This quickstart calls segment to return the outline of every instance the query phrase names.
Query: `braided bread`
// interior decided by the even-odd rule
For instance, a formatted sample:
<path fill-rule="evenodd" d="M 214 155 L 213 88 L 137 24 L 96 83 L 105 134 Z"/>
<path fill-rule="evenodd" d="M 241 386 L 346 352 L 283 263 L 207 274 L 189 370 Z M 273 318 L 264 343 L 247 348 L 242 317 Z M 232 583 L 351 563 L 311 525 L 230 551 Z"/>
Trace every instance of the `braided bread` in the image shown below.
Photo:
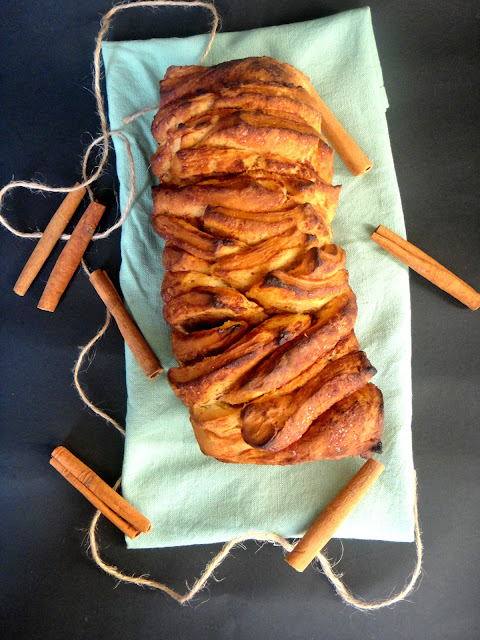
<path fill-rule="evenodd" d="M 357 312 L 355 295 L 349 285 L 344 250 L 333 244 L 331 224 L 341 188 L 333 185 L 333 151 L 321 133 L 321 117 L 317 95 L 306 75 L 288 65 L 266 57 L 233 61 L 211 67 L 190 66 L 170 67 L 161 83 L 161 104 L 151 128 L 159 147 L 151 160 L 152 169 L 162 184 L 153 188 L 153 223 L 156 231 L 166 242 L 162 260 L 166 271 L 162 288 L 165 321 L 172 327 L 172 347 L 179 366 L 169 369 L 168 380 L 175 393 L 189 408 L 192 425 L 202 452 L 228 463 L 283 464 L 360 455 L 366 457 L 379 450 L 383 419 L 382 393 L 370 381 L 376 371 L 360 349 L 353 330 Z"/>

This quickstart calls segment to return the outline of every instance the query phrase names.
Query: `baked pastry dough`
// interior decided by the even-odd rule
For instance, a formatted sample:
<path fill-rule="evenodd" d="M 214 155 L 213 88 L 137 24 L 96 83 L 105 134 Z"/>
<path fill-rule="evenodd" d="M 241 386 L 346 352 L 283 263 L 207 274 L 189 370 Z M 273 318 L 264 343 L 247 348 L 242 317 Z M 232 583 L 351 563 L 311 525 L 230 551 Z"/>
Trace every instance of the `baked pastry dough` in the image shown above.
<path fill-rule="evenodd" d="M 180 366 L 169 369 L 168 380 L 177 396 L 189 407 L 192 425 L 202 452 L 225 462 L 265 464 L 287 464 L 360 455 L 366 457 L 379 450 L 383 421 L 382 393 L 369 381 L 376 372 L 359 346 L 353 330 L 358 309 L 345 266 L 345 251 L 332 243 L 331 223 L 341 188 L 333 185 L 333 151 L 322 134 L 318 97 L 306 75 L 288 65 L 266 57 L 232 61 L 212 67 L 170 67 L 160 84 L 161 104 L 151 131 L 159 146 L 150 163 L 161 184 L 153 188 L 153 225 L 166 242 L 162 260 L 167 271 L 162 286 L 165 319 L 172 328 L 172 349 Z"/>

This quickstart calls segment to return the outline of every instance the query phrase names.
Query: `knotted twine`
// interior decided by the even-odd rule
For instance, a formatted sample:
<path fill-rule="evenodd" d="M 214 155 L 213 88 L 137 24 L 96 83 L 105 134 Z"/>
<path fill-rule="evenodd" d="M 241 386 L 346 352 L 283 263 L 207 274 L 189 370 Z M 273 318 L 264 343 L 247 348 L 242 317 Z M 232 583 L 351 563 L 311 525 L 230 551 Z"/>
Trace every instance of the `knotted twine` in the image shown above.
<path fill-rule="evenodd" d="M 126 146 L 130 169 L 130 193 L 125 207 L 118 220 L 104 232 L 94 234 L 92 240 L 99 240 L 107 237 L 122 225 L 128 215 L 135 196 L 135 168 L 129 140 L 121 130 L 109 130 L 100 84 L 101 72 L 101 45 L 114 15 L 123 10 L 135 7 L 179 6 L 184 8 L 203 7 L 211 12 L 213 19 L 209 40 L 198 64 L 203 64 L 211 48 L 219 23 L 219 16 L 213 4 L 208 2 L 179 0 L 143 0 L 116 5 L 103 16 L 94 51 L 93 84 L 102 134 L 91 142 L 84 155 L 82 163 L 83 182 L 73 187 L 53 187 L 34 181 L 12 181 L 0 190 L 0 223 L 13 234 L 21 238 L 39 239 L 43 232 L 23 232 L 13 227 L 1 213 L 1 207 L 4 196 L 10 191 L 19 187 L 34 191 L 67 193 L 86 187 L 93 202 L 93 193 L 90 186 L 102 174 L 108 157 L 110 137 L 117 135 L 123 140 Z M 97 525 L 102 512 L 97 510 L 89 527 L 89 537 L 92 556 L 98 566 L 118 580 L 152 588 L 162 591 L 181 604 L 188 602 L 205 587 L 217 568 L 235 547 L 248 540 L 271 543 L 282 548 L 288 553 L 295 546 L 283 537 L 274 533 L 250 532 L 234 538 L 225 544 L 221 550 L 206 566 L 200 578 L 182 595 L 161 582 L 142 576 L 133 576 L 125 574 L 116 567 L 105 562 L 100 555 L 97 539 Z M 389 606 L 404 599 L 412 592 L 421 572 L 422 556 L 423 549 L 418 518 L 416 473 L 415 475 L 414 511 L 416 562 L 414 570 L 403 589 L 396 595 L 380 602 L 366 602 L 353 596 L 342 581 L 339 575 L 335 573 L 329 560 L 320 552 L 316 557 L 324 573 L 344 602 L 360 610 L 374 610 Z M 125 437 L 125 428 L 91 402 L 80 384 L 79 375 L 85 357 L 90 350 L 105 333 L 111 321 L 111 316 L 108 310 L 104 324 L 94 337 L 81 350 L 74 368 L 74 384 L 83 402 L 96 414 L 111 424 Z M 100 160 L 92 174 L 87 176 L 88 162 L 93 149 L 101 144 Z M 124 127 L 137 118 L 159 108 L 155 105 L 141 110 L 122 121 Z M 121 475 L 113 487 L 117 490 L 121 482 Z M 68 240 L 71 234 L 62 234 L 61 239 Z M 83 270 L 89 275 L 89 271 L 82 259 Z"/>

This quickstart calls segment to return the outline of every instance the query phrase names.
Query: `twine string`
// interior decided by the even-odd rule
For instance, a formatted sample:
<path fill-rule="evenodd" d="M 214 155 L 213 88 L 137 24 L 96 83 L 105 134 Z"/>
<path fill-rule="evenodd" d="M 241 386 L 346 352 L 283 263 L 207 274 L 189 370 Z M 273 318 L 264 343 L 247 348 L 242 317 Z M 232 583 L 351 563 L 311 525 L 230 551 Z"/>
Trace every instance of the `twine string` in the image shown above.
<path fill-rule="evenodd" d="M 202 574 L 184 594 L 180 594 L 167 585 L 144 576 L 133 576 L 125 574 L 116 567 L 105 562 L 100 556 L 96 536 L 96 529 L 101 512 L 97 511 L 90 526 L 89 533 L 92 556 L 99 567 L 120 581 L 148 587 L 162 591 L 181 604 L 191 601 L 200 591 L 204 589 L 215 571 L 222 563 L 236 546 L 242 546 L 243 542 L 251 540 L 258 542 L 267 542 L 282 547 L 287 553 L 295 547 L 284 537 L 271 533 L 253 532 L 233 538 L 225 544 L 206 566 Z M 370 611 L 388 607 L 404 599 L 414 590 L 415 584 L 421 572 L 422 552 L 419 527 L 417 518 L 415 522 L 415 529 L 417 556 L 414 571 L 404 587 L 399 593 L 392 597 L 382 601 L 366 602 L 353 596 L 333 569 L 329 560 L 319 552 L 316 557 L 320 563 L 324 574 L 333 585 L 338 594 L 344 602 L 359 610 Z M 120 478 L 114 488 L 118 487 L 120 483 Z"/>
<path fill-rule="evenodd" d="M 83 402 L 97 415 L 111 424 L 125 437 L 125 429 L 114 419 L 91 402 L 82 387 L 79 380 L 79 376 L 84 359 L 90 350 L 105 333 L 106 332 L 111 321 L 111 314 L 107 309 L 105 321 L 103 325 L 96 334 L 81 350 L 73 370 L 74 382 L 76 388 Z M 83 263 L 84 269 L 87 269 L 86 265 Z"/>
<path fill-rule="evenodd" d="M 126 142 L 130 162 L 131 176 L 130 192 L 127 204 L 118 221 L 102 233 L 94 234 L 92 240 L 99 240 L 107 237 L 122 225 L 128 215 L 131 204 L 135 196 L 135 186 L 133 161 L 126 136 L 121 131 L 109 131 L 103 97 L 101 90 L 101 44 L 110 26 L 111 21 L 114 15 L 123 10 L 136 7 L 146 7 L 157 8 L 163 6 L 177 6 L 187 9 L 193 7 L 202 7 L 209 10 L 213 16 L 213 20 L 209 38 L 205 49 L 198 63 L 203 64 L 211 48 L 219 23 L 219 16 L 213 4 L 209 2 L 181 0 L 143 0 L 136 2 L 130 2 L 114 6 L 103 17 L 100 30 L 97 37 L 94 53 L 93 74 L 93 84 L 98 114 L 100 121 L 101 135 L 90 144 L 83 157 L 82 164 L 83 182 L 73 187 L 54 187 L 35 181 L 11 181 L 0 190 L 0 224 L 15 236 L 30 239 L 38 239 L 43 236 L 43 232 L 23 232 L 14 227 L 1 212 L 4 198 L 11 191 L 16 188 L 24 188 L 33 192 L 68 193 L 86 187 L 92 201 L 93 193 L 90 186 L 103 172 L 109 153 L 109 136 L 118 135 Z M 97 145 L 101 145 L 100 157 L 98 163 L 91 176 L 87 177 L 87 162 L 92 151 Z M 62 234 L 61 239 L 66 240 L 70 239 L 70 234 Z"/>
<path fill-rule="evenodd" d="M 104 15 L 97 38 L 94 54 L 93 83 L 101 129 L 101 135 L 91 142 L 84 155 L 82 163 L 83 182 L 73 187 L 53 187 L 34 181 L 12 181 L 0 190 L 0 212 L 5 194 L 16 188 L 25 188 L 29 190 L 58 193 L 68 193 L 85 187 L 93 201 L 93 193 L 90 186 L 103 172 L 109 154 L 109 138 L 117 134 L 125 142 L 130 166 L 130 193 L 125 207 L 118 221 L 102 233 L 94 234 L 93 241 L 105 238 L 122 225 L 128 215 L 135 196 L 135 169 L 129 141 L 122 131 L 109 131 L 100 83 L 101 75 L 101 43 L 109 28 L 111 20 L 115 14 L 128 8 L 143 7 L 177 6 L 187 8 L 198 6 L 208 9 L 213 15 L 212 27 L 207 45 L 198 63 L 203 63 L 211 48 L 218 27 L 219 17 L 213 4 L 209 2 L 178 0 L 143 0 L 116 5 Z M 181 604 L 188 602 L 204 588 L 214 572 L 228 556 L 233 548 L 248 540 L 273 543 L 288 552 L 294 547 L 287 539 L 274 533 L 250 532 L 228 541 L 206 566 L 202 574 L 183 595 L 162 583 L 144 576 L 130 576 L 104 561 L 100 555 L 97 539 L 97 527 L 101 512 L 97 510 L 92 520 L 89 530 L 91 552 L 94 560 L 99 567 L 118 580 L 152 588 L 162 591 Z M 374 610 L 389 606 L 403 599 L 412 592 L 420 574 L 422 561 L 422 545 L 418 517 L 416 480 L 415 476 L 414 512 L 415 526 L 416 560 L 414 571 L 403 589 L 396 595 L 380 602 L 365 602 L 353 596 L 333 569 L 329 560 L 320 553 L 316 556 L 324 573 L 344 601 L 357 609 L 364 610 Z M 82 364 L 89 351 L 105 333 L 112 319 L 108 309 L 104 324 L 96 334 L 81 350 L 73 371 L 75 386 L 83 402 L 97 415 L 111 424 L 125 437 L 125 428 L 91 402 L 81 385 L 79 376 Z M 15 236 L 36 239 L 42 237 L 42 232 L 23 232 L 12 226 L 4 216 L 0 213 L 0 223 Z M 87 174 L 88 160 L 93 149 L 101 144 L 100 159 L 91 176 Z M 142 115 L 159 108 L 155 106 L 146 108 L 124 119 L 124 126 Z M 116 491 L 120 485 L 121 476 L 113 486 Z M 82 259 L 82 265 L 86 274 L 91 274 Z M 70 234 L 63 234 L 60 239 L 68 241 Z"/>
<path fill-rule="evenodd" d="M 122 125 L 125 126 L 139 117 L 152 111 L 156 111 L 160 108 L 160 104 L 157 104 L 157 105 L 145 108 L 127 117 L 122 120 Z"/>

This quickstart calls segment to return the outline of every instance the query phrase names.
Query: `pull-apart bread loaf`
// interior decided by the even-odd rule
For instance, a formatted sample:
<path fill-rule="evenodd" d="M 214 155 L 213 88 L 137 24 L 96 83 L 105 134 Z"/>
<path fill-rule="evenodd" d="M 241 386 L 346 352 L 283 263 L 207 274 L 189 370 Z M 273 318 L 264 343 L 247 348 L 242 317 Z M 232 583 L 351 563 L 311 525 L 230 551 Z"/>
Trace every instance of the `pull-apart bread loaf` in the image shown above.
<path fill-rule="evenodd" d="M 333 151 L 322 134 L 318 97 L 307 77 L 291 66 L 265 57 L 233 61 L 211 67 L 192 66 L 170 67 L 160 84 L 161 104 L 151 127 L 159 146 L 150 163 L 162 185 L 153 188 L 153 224 L 158 234 L 167 241 L 162 258 L 166 271 L 162 289 L 165 319 L 172 328 L 172 347 L 179 366 L 169 369 L 168 380 L 177 396 L 189 407 L 191 420 L 200 448 L 206 454 L 226 462 L 282 465 L 359 455 L 366 457 L 379 450 L 383 419 L 382 394 L 370 381 L 375 371 L 355 339 L 356 298 L 348 283 L 344 250 L 333 244 L 331 224 L 341 188 L 333 185 Z"/>

